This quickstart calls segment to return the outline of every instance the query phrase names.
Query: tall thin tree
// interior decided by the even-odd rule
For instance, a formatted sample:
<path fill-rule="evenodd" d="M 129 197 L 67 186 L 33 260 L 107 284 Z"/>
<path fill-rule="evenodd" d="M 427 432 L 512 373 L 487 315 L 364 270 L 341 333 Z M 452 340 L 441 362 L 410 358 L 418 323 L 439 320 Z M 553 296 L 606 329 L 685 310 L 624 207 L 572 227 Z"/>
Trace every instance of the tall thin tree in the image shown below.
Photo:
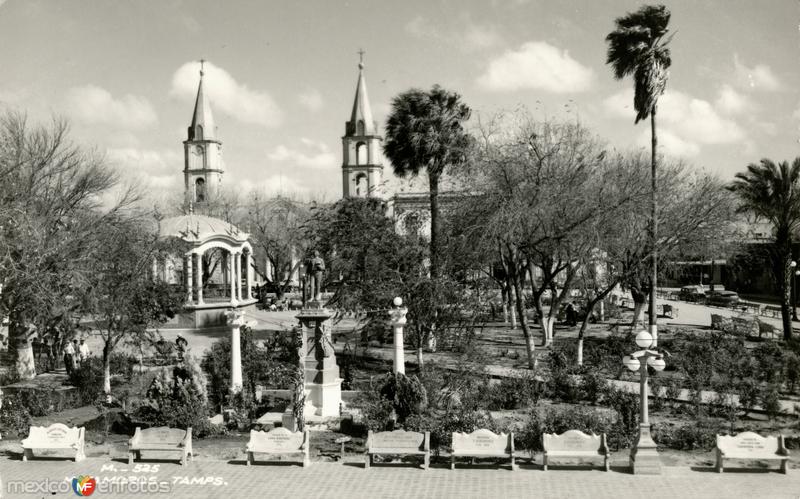
<path fill-rule="evenodd" d="M 447 169 L 463 164 L 471 140 L 463 125 L 470 117 L 471 109 L 461 101 L 461 96 L 436 85 L 429 91 L 412 89 L 398 95 L 392 100 L 392 108 L 386 124 L 386 141 L 384 145 L 384 153 L 391 162 L 395 174 L 401 177 L 416 176 L 424 169 L 428 174 L 431 218 L 430 265 L 431 277 L 436 278 L 440 276 L 439 253 L 440 212 L 438 196 L 441 177 Z"/>
<path fill-rule="evenodd" d="M 734 181 L 728 188 L 739 196 L 741 203 L 739 211 L 752 213 L 762 219 L 769 221 L 773 228 L 776 253 L 781 271 L 780 279 L 781 305 L 784 339 L 789 340 L 792 336 L 791 308 L 792 260 L 792 248 L 793 238 L 800 228 L 800 156 L 790 164 L 786 161 L 776 164 L 768 159 L 762 159 L 760 163 L 748 165 L 746 172 L 737 173 Z"/>
<path fill-rule="evenodd" d="M 651 123 L 651 220 L 650 224 L 651 246 L 651 266 L 649 316 L 651 334 L 657 339 L 657 327 L 656 298 L 658 253 L 657 248 L 658 234 L 657 211 L 657 184 L 656 180 L 657 164 L 657 148 L 656 115 L 658 99 L 664 92 L 668 78 L 668 69 L 671 64 L 670 51 L 668 45 L 672 37 L 667 37 L 670 13 L 664 5 L 645 5 L 635 12 L 626 15 L 615 20 L 616 29 L 605 37 L 608 43 L 607 64 L 611 65 L 616 79 L 622 79 L 633 74 L 634 82 L 634 107 L 637 114 L 635 123 L 650 117 Z"/>

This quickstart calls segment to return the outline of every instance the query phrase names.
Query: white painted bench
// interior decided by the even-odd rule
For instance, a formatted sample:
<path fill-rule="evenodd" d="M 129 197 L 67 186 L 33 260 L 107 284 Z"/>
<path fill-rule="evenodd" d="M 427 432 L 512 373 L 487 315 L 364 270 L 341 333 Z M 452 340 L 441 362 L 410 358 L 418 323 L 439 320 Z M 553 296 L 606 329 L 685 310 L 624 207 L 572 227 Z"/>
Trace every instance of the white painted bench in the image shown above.
<path fill-rule="evenodd" d="M 370 429 L 368 436 L 366 445 L 367 449 L 365 457 L 365 469 L 368 469 L 372 463 L 374 455 L 419 455 L 423 456 L 423 469 L 428 469 L 430 460 L 430 432 L 412 432 L 400 430 L 381 432 L 374 432 Z"/>
<path fill-rule="evenodd" d="M 756 460 L 761 461 L 781 461 L 780 472 L 787 474 L 787 463 L 790 458 L 789 453 L 785 446 L 783 435 L 763 437 L 753 432 L 744 432 L 734 436 L 726 436 L 716 435 L 716 471 L 722 474 L 724 459 Z"/>
<path fill-rule="evenodd" d="M 74 461 L 78 462 L 85 459 L 85 442 L 84 444 L 85 430 L 83 427 L 68 427 L 61 423 L 55 423 L 47 427 L 37 426 L 30 427 L 29 436 L 21 442 L 23 449 L 23 462 L 33 457 L 33 450 L 56 451 L 75 451 Z"/>
<path fill-rule="evenodd" d="M 267 432 L 261 431 L 251 430 L 250 435 L 250 439 L 245 449 L 247 456 L 247 465 L 249 466 L 255 462 L 255 453 L 276 455 L 287 454 L 301 454 L 303 459 L 302 464 L 305 467 L 310 465 L 309 446 L 309 434 L 308 429 L 302 432 L 292 432 L 283 427 L 278 427 Z"/>
<path fill-rule="evenodd" d="M 188 456 L 193 461 L 192 436 L 191 427 L 186 430 L 163 427 L 149 428 L 143 430 L 137 426 L 133 437 L 129 440 L 128 463 L 133 464 L 135 458 L 141 460 L 141 451 L 173 452 L 177 452 L 181 454 L 180 461 L 181 465 L 186 465 Z"/>
<path fill-rule="evenodd" d="M 547 471 L 549 462 L 549 458 L 573 457 L 574 458 L 603 458 L 605 471 L 609 471 L 609 450 L 606 441 L 606 437 L 605 433 L 599 435 L 592 434 L 590 435 L 578 430 L 568 430 L 560 435 L 556 434 L 543 434 L 543 470 Z"/>
<path fill-rule="evenodd" d="M 502 433 L 498 435 L 487 429 L 481 429 L 468 433 L 462 433 L 456 432 L 452 433 L 451 471 L 455 469 L 456 458 L 468 457 L 472 458 L 473 465 L 476 458 L 505 458 L 510 459 L 510 465 L 512 471 L 516 469 L 513 437 L 513 433 L 506 434 Z"/>

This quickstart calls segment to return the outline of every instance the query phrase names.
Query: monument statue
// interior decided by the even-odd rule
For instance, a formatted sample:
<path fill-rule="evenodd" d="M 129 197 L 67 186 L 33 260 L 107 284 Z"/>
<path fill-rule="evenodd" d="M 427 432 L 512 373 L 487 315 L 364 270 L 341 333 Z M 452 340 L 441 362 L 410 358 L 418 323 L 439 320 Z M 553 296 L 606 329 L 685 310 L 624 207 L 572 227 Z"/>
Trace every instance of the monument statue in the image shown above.
<path fill-rule="evenodd" d="M 326 269 L 324 260 L 320 257 L 319 252 L 315 250 L 312 257 L 306 261 L 306 284 L 305 288 L 308 290 L 305 294 L 307 301 L 319 303 L 323 300 L 321 295 L 323 275 Z"/>

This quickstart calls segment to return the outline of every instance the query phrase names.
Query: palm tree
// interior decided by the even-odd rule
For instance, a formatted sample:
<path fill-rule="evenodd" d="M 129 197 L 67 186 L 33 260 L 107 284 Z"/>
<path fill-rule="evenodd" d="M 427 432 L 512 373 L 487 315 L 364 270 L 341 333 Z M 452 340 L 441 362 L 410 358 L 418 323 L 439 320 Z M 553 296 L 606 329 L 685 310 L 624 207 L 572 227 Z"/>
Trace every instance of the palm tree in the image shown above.
<path fill-rule="evenodd" d="M 392 100 L 392 107 L 386 126 L 384 153 L 392 164 L 394 173 L 400 177 L 417 176 L 423 168 L 428 172 L 431 220 L 430 259 L 431 278 L 439 278 L 439 182 L 446 169 L 462 164 L 471 141 L 463 126 L 464 122 L 470 118 L 471 109 L 461 101 L 461 96 L 435 85 L 429 92 L 418 89 L 412 89 L 398 95 Z"/>
<path fill-rule="evenodd" d="M 657 285 L 657 185 L 656 180 L 657 156 L 656 114 L 658 98 L 664 93 L 671 61 L 668 44 L 672 37 L 665 38 L 671 13 L 662 5 L 653 6 L 647 5 L 634 12 L 615 20 L 616 29 L 605 38 L 608 43 L 607 64 L 611 65 L 617 80 L 633 74 L 634 82 L 634 107 L 637 114 L 635 123 L 650 117 L 651 121 L 651 218 L 650 226 L 651 256 L 651 266 L 649 316 L 651 334 L 657 339 L 656 289 Z"/>
<path fill-rule="evenodd" d="M 738 211 L 751 213 L 770 222 L 773 228 L 778 261 L 782 272 L 780 281 L 782 321 L 785 341 L 791 339 L 792 333 L 791 312 L 792 246 L 793 236 L 800 228 L 800 156 L 790 164 L 785 161 L 777 165 L 769 159 L 762 159 L 760 164 L 749 164 L 746 172 L 737 173 L 729 189 L 737 194 L 742 203 Z"/>

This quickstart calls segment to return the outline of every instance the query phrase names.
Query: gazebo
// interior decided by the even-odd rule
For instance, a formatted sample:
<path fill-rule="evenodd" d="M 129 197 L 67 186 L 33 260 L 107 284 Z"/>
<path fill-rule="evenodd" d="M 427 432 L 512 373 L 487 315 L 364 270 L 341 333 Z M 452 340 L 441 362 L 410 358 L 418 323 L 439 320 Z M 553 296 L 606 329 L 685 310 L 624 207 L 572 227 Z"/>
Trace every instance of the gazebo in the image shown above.
<path fill-rule="evenodd" d="M 217 327 L 226 325 L 226 312 L 230 310 L 245 310 L 254 306 L 257 300 L 252 297 L 253 272 L 252 261 L 253 249 L 248 240 L 249 234 L 241 231 L 234 225 L 219 219 L 197 214 L 189 214 L 161 220 L 160 233 L 162 238 L 177 238 L 186 243 L 185 252 L 182 256 L 174 255 L 161 259 L 153 259 L 153 275 L 175 285 L 183 286 L 186 296 L 184 312 L 174 321 L 169 322 L 165 327 L 192 329 Z"/>

